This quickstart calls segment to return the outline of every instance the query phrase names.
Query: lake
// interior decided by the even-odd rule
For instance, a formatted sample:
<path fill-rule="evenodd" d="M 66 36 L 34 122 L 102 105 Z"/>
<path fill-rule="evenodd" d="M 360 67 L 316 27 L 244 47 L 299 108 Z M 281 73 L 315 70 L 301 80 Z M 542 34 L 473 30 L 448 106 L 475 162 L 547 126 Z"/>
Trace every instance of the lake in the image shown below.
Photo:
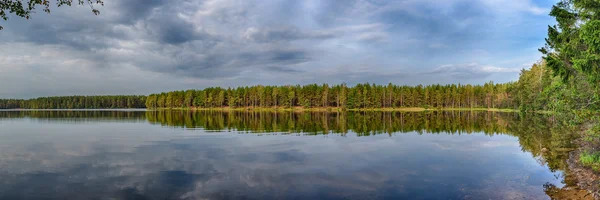
<path fill-rule="evenodd" d="M 423 112 L 355 112 L 340 113 L 312 112 L 254 112 L 106 110 L 88 110 L 56 111 L 0 111 L 0 199 L 548 199 L 573 185 L 565 162 L 577 136 L 551 116 L 535 115 L 524 116 L 513 113 L 451 111 Z"/>

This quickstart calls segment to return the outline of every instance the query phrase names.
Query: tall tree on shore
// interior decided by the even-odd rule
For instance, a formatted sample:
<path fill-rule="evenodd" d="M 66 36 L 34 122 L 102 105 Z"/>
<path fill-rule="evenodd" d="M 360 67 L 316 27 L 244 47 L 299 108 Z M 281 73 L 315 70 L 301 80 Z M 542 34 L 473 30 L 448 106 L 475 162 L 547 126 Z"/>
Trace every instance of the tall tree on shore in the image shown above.
<path fill-rule="evenodd" d="M 544 55 L 544 59 L 552 70 L 565 81 L 575 77 L 578 73 L 582 73 L 596 86 L 600 80 L 600 2 L 592 0 L 562 0 L 553 6 L 549 16 L 554 16 L 558 24 L 553 26 L 548 26 L 548 35 L 545 46 L 539 49 Z"/>

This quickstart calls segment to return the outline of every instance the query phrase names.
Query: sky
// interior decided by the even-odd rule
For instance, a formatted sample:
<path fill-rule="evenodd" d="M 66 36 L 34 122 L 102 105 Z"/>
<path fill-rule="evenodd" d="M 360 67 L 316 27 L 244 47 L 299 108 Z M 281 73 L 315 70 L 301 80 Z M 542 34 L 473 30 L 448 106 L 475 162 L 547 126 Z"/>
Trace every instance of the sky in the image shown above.
<path fill-rule="evenodd" d="M 0 33 L 0 98 L 31 98 L 39 96 L 145 94 L 175 90 L 194 89 L 217 86 L 230 87 L 253 85 L 278 85 L 320 83 L 339 84 L 371 83 L 408 85 L 429 84 L 480 84 L 490 81 L 501 83 L 517 80 L 521 69 L 528 68 L 542 57 L 537 49 L 543 46 L 548 26 L 556 23 L 547 13 L 556 0 L 276 0 L 105 0 L 105 5 L 97 8 L 101 12 L 99 16 L 93 15 L 89 6 L 53 7 L 50 15 L 39 10 L 29 20 L 9 15 L 9 21 L 0 21 L 4 29 Z"/>

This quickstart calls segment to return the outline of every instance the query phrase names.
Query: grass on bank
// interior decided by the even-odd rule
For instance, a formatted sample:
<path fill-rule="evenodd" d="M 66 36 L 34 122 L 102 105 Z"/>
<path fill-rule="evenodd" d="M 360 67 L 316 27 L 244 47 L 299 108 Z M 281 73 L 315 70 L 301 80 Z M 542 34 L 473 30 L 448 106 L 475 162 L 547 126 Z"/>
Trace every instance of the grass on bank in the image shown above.
<path fill-rule="evenodd" d="M 599 171 L 600 169 L 600 152 L 596 152 L 592 153 L 586 151 L 580 154 L 580 162 L 585 166 L 590 167 L 594 170 Z"/>

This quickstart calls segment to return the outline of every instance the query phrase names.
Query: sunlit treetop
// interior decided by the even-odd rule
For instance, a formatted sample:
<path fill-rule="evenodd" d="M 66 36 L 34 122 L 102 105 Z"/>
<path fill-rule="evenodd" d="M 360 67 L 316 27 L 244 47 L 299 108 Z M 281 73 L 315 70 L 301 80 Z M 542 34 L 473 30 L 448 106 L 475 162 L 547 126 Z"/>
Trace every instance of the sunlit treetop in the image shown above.
<path fill-rule="evenodd" d="M 31 13 L 35 13 L 35 9 L 39 6 L 41 6 L 43 11 L 50 14 L 50 6 L 52 0 L 0 0 L 0 18 L 7 20 L 9 19 L 8 14 L 13 14 L 19 17 L 28 19 L 31 17 Z M 63 6 L 70 6 L 74 3 L 81 5 L 89 5 L 93 14 L 97 15 L 101 12 L 94 7 L 95 3 L 102 6 L 104 5 L 103 0 L 55 0 L 55 2 L 58 7 Z M 4 27 L 0 26 L 0 31 Z"/>

